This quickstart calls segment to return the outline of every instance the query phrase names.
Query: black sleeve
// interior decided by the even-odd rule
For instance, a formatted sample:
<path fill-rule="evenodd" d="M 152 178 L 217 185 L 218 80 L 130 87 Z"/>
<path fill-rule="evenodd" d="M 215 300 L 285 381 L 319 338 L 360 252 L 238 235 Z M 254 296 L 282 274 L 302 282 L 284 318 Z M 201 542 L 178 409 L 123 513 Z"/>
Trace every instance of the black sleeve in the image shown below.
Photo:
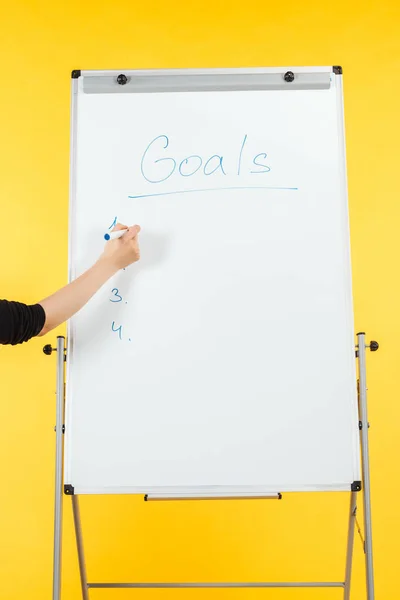
<path fill-rule="evenodd" d="M 38 335 L 44 326 L 46 318 L 45 312 L 42 306 L 38 304 L 29 306 L 18 302 L 12 302 L 5 300 L 0 300 L 0 344 L 8 344 L 15 345 L 27 341 L 33 337 Z"/>

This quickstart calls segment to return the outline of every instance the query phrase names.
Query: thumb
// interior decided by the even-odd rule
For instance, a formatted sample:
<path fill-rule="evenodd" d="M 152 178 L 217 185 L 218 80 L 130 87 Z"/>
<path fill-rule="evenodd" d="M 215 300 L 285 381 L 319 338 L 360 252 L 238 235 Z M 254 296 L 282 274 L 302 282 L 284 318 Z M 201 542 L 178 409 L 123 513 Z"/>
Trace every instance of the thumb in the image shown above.
<path fill-rule="evenodd" d="M 123 229 L 127 229 L 129 228 L 125 225 L 120 223 L 117 223 L 112 230 L 113 231 L 118 231 Z"/>

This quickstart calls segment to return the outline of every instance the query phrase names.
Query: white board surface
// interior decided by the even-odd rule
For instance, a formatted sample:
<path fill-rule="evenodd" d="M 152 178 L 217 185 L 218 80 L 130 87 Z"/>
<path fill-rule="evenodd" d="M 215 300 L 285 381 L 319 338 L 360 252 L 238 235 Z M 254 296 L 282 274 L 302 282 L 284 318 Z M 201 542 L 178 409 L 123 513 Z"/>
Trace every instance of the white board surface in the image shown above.
<path fill-rule="evenodd" d="M 73 486 L 76 493 L 231 493 L 321 490 L 347 490 L 360 476 L 354 340 L 342 107 L 341 76 L 330 74 L 326 89 L 258 89 L 221 91 L 131 92 L 95 92 L 88 84 L 116 75 L 106 71 L 102 75 L 84 74 L 73 83 L 72 179 L 70 237 L 70 274 L 73 279 L 94 263 L 103 248 L 103 234 L 115 221 L 141 224 L 141 261 L 112 278 L 69 325 L 66 414 L 65 483 Z"/>

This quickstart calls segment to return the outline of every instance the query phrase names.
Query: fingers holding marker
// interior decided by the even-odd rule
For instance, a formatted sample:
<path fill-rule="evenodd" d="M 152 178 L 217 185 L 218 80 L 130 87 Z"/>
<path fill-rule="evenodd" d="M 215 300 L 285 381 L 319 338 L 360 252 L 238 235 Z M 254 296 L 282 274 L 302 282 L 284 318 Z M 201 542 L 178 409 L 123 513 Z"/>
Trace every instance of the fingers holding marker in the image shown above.
<path fill-rule="evenodd" d="M 114 227 L 113 226 L 112 232 L 126 230 L 128 229 L 128 226 L 125 225 L 118 222 Z"/>
<path fill-rule="evenodd" d="M 132 239 L 137 236 L 141 229 L 139 225 L 135 225 L 129 228 L 125 225 L 118 223 L 111 232 L 108 232 L 103 236 L 106 241 L 117 239 L 123 236 L 127 239 Z"/>
<path fill-rule="evenodd" d="M 141 229 L 139 225 L 136 224 L 130 227 L 119 223 L 115 227 L 113 231 L 105 233 L 104 237 L 108 243 L 104 246 L 103 259 L 116 270 L 126 267 L 140 259 L 140 251 L 138 235 Z"/>

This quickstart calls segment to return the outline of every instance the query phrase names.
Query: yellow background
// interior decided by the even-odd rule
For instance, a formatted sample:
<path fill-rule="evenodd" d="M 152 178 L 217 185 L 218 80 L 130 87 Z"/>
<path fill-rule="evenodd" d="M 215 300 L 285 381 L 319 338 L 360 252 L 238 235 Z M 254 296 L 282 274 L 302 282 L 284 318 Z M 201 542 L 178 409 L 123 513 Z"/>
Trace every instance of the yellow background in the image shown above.
<path fill-rule="evenodd" d="M 400 410 L 398 372 L 400 331 L 399 234 L 400 214 L 399 153 L 400 61 L 400 3 L 396 0 L 339 0 L 335 3 L 314 0 L 203 2 L 72 0 L 0 0 L 0 107 L 1 297 L 36 302 L 66 282 L 67 270 L 70 70 L 74 68 L 124 68 L 217 67 L 341 64 L 344 70 L 346 124 L 356 326 L 380 341 L 381 351 L 368 357 L 374 537 L 377 599 L 390 600 L 400 598 L 398 569 L 400 528 L 399 511 Z M 133 497 L 83 498 L 82 509 L 90 580 L 210 580 L 343 579 L 348 504 L 344 495 L 287 496 L 280 502 L 149 504 Z M 42 355 L 43 340 L 35 340 L 19 348 L 0 348 L 0 597 L 9 600 L 43 600 L 51 597 L 54 453 L 55 359 Z M 244 590 L 156 591 L 92 591 L 92 599 L 245 599 L 261 598 L 327 600 L 342 597 L 340 590 Z M 64 600 L 79 599 L 79 584 L 69 498 L 65 499 Z M 352 600 L 365 598 L 362 549 L 357 537 Z"/>

